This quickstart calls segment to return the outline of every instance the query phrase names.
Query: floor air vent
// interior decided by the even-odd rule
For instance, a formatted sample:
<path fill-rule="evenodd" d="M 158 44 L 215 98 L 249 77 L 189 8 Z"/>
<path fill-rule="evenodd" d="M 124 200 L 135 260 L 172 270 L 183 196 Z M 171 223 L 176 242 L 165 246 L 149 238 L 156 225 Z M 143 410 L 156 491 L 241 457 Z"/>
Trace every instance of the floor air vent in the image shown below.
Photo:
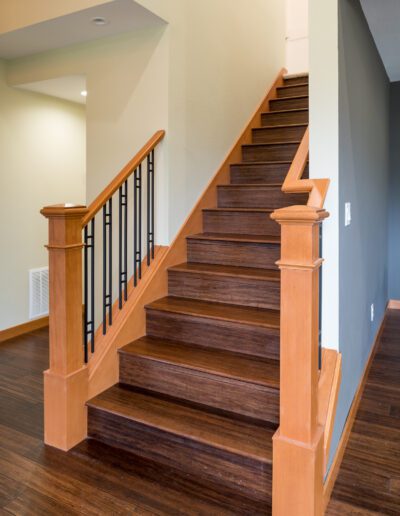
<path fill-rule="evenodd" d="M 49 307 L 49 274 L 48 267 L 43 267 L 41 268 L 33 269 L 29 270 L 29 315 L 30 319 L 36 318 L 41 316 L 48 315 Z"/>

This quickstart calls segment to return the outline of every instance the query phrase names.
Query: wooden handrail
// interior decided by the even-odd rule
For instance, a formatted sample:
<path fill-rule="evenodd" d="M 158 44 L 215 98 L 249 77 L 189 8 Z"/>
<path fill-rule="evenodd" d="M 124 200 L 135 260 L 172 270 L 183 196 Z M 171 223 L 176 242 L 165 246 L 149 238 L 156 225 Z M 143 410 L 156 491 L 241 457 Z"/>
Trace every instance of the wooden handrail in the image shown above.
<path fill-rule="evenodd" d="M 310 193 L 307 205 L 316 208 L 322 208 L 324 203 L 330 182 L 330 179 L 301 179 L 309 157 L 309 128 L 307 128 L 304 135 L 282 187 L 282 191 L 288 193 Z"/>
<path fill-rule="evenodd" d="M 98 212 L 113 195 L 123 184 L 131 174 L 142 162 L 146 157 L 165 136 L 165 130 L 158 130 L 138 152 L 125 166 L 115 178 L 111 182 L 94 200 L 88 207 L 88 212 L 82 220 L 82 227 L 86 226 L 87 224 Z"/>

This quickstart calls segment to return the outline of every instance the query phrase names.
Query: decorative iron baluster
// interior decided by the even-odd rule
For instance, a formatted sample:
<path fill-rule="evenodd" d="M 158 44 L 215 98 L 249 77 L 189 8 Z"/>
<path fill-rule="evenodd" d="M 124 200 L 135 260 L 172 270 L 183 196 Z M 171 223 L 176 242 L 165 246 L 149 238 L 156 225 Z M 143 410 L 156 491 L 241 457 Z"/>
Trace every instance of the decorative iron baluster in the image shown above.
<path fill-rule="evenodd" d="M 122 309 L 123 300 L 126 301 L 127 297 L 128 272 L 127 267 L 127 256 L 128 220 L 127 214 L 128 210 L 128 183 L 127 179 L 119 189 L 119 309 Z"/>
<path fill-rule="evenodd" d="M 90 335 L 91 349 L 92 354 L 95 349 L 95 281 L 94 277 L 95 273 L 95 220 L 93 218 L 88 225 L 85 226 L 84 231 L 84 333 L 84 360 L 86 364 L 88 361 L 88 351 L 89 337 Z M 89 251 L 90 253 L 90 282 L 89 279 Z M 90 318 L 89 315 L 89 305 L 90 307 Z M 89 291 L 89 283 L 90 285 L 90 294 Z M 90 234 L 89 231 L 89 224 L 90 226 Z M 90 297 L 90 304 L 89 301 L 89 295 Z"/>
<path fill-rule="evenodd" d="M 142 271 L 141 263 L 142 261 L 142 225 L 141 221 L 142 215 L 142 201 L 141 197 L 142 183 L 142 167 L 141 163 L 134 173 L 134 222 L 133 220 L 134 228 L 134 286 L 136 286 L 138 279 L 141 279 Z"/>
<path fill-rule="evenodd" d="M 151 265 L 150 264 L 151 259 L 154 259 L 154 150 L 152 150 L 147 157 L 147 265 Z"/>
<path fill-rule="evenodd" d="M 111 197 L 103 207 L 103 335 L 106 335 L 107 325 L 107 308 L 108 310 L 108 324 L 112 326 L 112 199 Z M 108 275 L 107 272 L 107 264 L 108 266 Z"/>

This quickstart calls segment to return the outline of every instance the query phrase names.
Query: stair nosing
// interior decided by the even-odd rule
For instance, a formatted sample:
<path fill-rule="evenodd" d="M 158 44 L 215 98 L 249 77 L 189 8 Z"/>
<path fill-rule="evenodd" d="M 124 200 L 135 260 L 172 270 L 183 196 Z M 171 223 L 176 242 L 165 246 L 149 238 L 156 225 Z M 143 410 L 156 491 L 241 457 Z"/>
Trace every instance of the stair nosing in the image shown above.
<path fill-rule="evenodd" d="M 154 306 L 157 301 L 150 303 L 145 306 L 145 311 L 161 311 L 206 319 L 210 319 L 214 320 L 223 321 L 250 326 L 254 326 L 276 330 L 280 330 L 280 324 L 274 324 L 265 322 L 251 321 L 244 319 L 239 319 L 231 317 L 230 318 L 221 316 L 210 312 L 206 314 L 188 310 L 187 306 L 178 308 Z M 257 311 L 264 310 L 270 312 L 279 312 L 279 309 L 264 309 L 245 306 L 248 311 L 253 310 Z M 207 305 L 216 305 L 232 306 L 226 304 L 214 302 L 207 302 Z M 194 299 L 190 301 L 195 304 L 201 304 L 202 301 Z M 182 299 L 187 301 L 187 299 L 183 298 L 174 297 L 174 299 Z M 233 305 L 235 309 L 238 309 L 238 305 Z M 165 297 L 171 297 L 170 295 Z"/>
<path fill-rule="evenodd" d="M 256 385 L 261 387 L 275 390 L 279 390 L 279 380 L 275 383 L 254 379 L 236 374 L 222 371 L 216 367 L 212 369 L 206 366 L 192 363 L 188 360 L 180 362 L 175 362 L 172 358 L 157 356 L 145 351 L 126 351 L 125 348 L 129 345 L 134 345 L 135 340 L 126 346 L 119 348 L 118 352 L 127 356 L 134 356 L 162 364 L 164 364 L 199 373 L 208 375 L 214 377 L 229 379 L 246 384 Z M 224 351 L 173 341 L 169 341 L 175 345 L 186 350 L 195 349 L 205 351 L 209 354 L 217 356 L 237 356 L 244 360 L 251 361 L 251 355 L 246 355 L 228 351 Z M 136 340 L 141 341 L 147 339 L 153 340 L 155 346 L 160 345 L 159 343 L 168 341 L 168 339 L 146 336 Z M 276 362 L 276 367 L 279 367 L 279 360 L 268 359 L 269 362 Z M 254 359 L 255 362 L 260 362 L 261 358 L 257 356 Z"/>
<path fill-rule="evenodd" d="M 147 420 L 143 416 L 137 415 L 133 418 L 128 413 L 121 410 L 109 408 L 101 404 L 101 402 L 95 402 L 96 397 L 87 401 L 86 404 L 90 408 L 111 414 L 144 426 L 150 429 L 155 429 L 173 436 L 178 435 L 193 442 L 197 442 L 215 449 L 225 452 L 231 453 L 236 456 L 245 457 L 264 463 L 268 465 L 272 465 L 272 454 L 264 453 L 260 455 L 250 451 L 246 451 L 239 447 L 237 448 L 217 442 L 205 438 L 202 432 L 196 434 L 185 433 L 185 427 L 182 425 L 182 431 L 178 432 L 166 424 L 167 420 L 164 418 L 160 425 L 160 421 L 157 422 L 157 428 L 151 421 Z M 204 413 L 213 414 L 205 410 L 197 409 L 189 409 L 194 411 L 196 410 Z M 185 406 L 178 401 L 174 402 L 181 407 Z M 157 395 L 148 394 L 150 397 L 157 398 Z M 111 388 L 121 387 L 117 384 Z M 251 422 L 247 425 L 251 428 Z M 264 428 L 271 431 L 272 434 L 272 429 Z"/>

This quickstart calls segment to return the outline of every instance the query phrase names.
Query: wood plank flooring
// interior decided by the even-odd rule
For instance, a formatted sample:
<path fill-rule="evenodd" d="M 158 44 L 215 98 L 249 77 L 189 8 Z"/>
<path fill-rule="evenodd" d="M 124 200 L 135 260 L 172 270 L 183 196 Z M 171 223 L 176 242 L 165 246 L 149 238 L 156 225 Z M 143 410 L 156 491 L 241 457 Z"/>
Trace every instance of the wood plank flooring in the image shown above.
<path fill-rule="evenodd" d="M 379 343 L 366 384 L 348 444 L 327 512 L 327 516 L 346 515 L 400 515 L 400 310 L 389 310 L 387 316 L 382 336 Z"/>
<path fill-rule="evenodd" d="M 42 372 L 48 365 L 48 335 L 46 329 L 0 344 L 0 515 L 120 515 L 255 515 L 268 514 L 270 509 L 247 499 L 213 489 L 212 485 L 201 484 L 171 468 L 162 468 L 155 463 L 121 453 L 105 445 L 89 441 L 66 453 L 44 446 L 42 442 L 43 423 L 42 384 Z M 400 515 L 400 311 L 388 311 L 385 328 L 374 360 L 338 478 L 327 512 L 328 516 L 357 515 Z"/>

